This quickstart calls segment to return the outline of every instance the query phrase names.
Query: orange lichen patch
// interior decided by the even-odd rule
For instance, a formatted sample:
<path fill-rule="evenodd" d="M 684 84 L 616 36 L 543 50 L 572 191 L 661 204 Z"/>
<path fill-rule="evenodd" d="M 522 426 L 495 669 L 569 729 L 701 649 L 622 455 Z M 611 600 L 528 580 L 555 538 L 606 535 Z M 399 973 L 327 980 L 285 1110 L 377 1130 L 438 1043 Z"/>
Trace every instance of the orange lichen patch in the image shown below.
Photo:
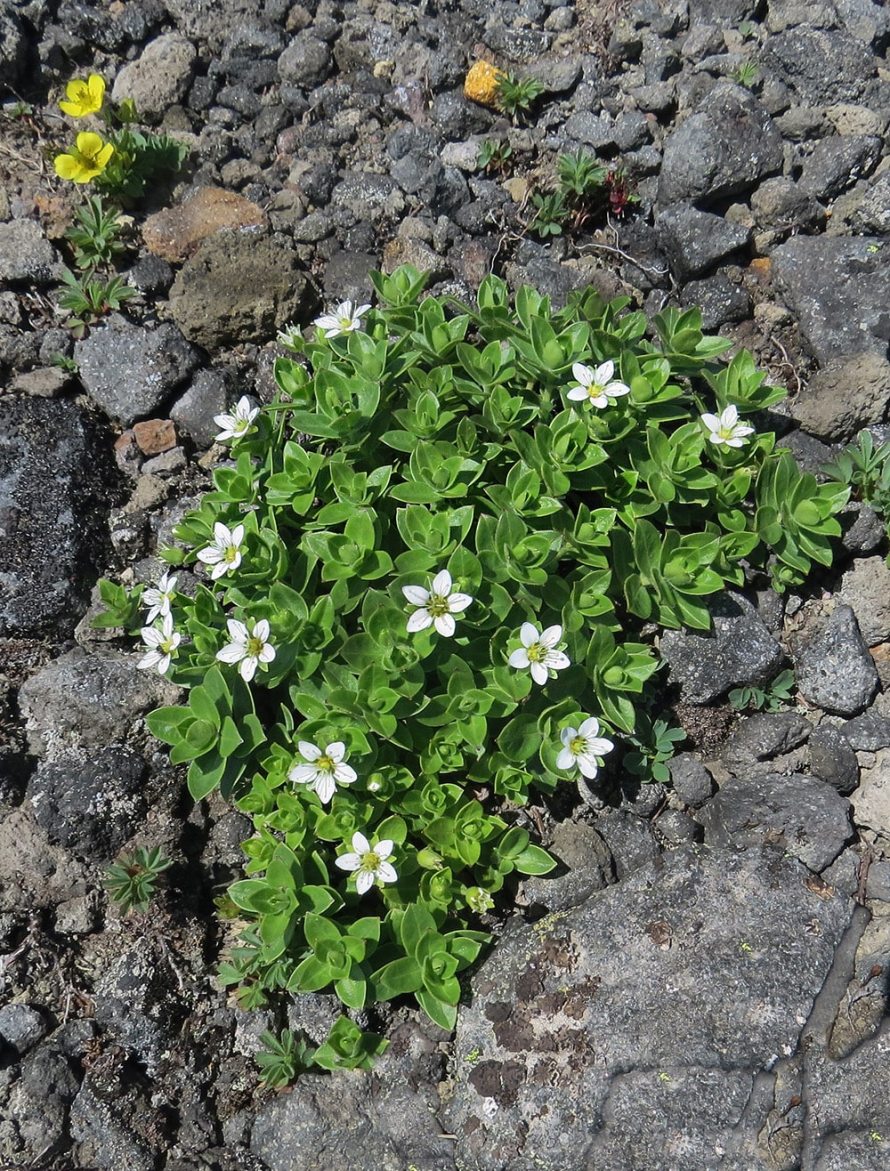
<path fill-rule="evenodd" d="M 488 61 L 480 60 L 473 65 L 468 72 L 464 84 L 464 94 L 468 99 L 488 107 L 495 107 L 498 102 L 498 84 L 504 73 Z"/>

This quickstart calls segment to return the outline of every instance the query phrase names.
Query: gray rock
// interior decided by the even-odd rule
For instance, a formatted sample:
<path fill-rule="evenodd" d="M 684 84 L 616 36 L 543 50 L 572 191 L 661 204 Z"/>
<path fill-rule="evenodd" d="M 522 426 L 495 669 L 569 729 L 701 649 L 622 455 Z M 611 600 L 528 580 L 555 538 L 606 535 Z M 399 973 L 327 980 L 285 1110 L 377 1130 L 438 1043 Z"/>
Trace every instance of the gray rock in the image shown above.
<path fill-rule="evenodd" d="M 679 798 L 689 807 L 697 808 L 710 798 L 714 791 L 714 783 L 710 772 L 696 757 L 689 753 L 682 753 L 673 757 L 668 765 L 674 790 Z"/>
<path fill-rule="evenodd" d="M 869 868 L 867 878 L 867 898 L 890 902 L 890 861 L 886 860 L 872 861 Z"/>
<path fill-rule="evenodd" d="M 746 248 L 750 239 L 750 230 L 740 225 L 731 223 L 719 216 L 699 210 L 687 204 L 667 208 L 656 218 L 655 225 L 660 245 L 669 259 L 675 276 L 681 281 L 705 273 L 725 258 Z"/>
<path fill-rule="evenodd" d="M 521 888 L 524 901 L 533 906 L 539 906 L 555 911 L 578 905 L 596 891 L 604 889 L 612 880 L 613 872 L 612 860 L 608 847 L 596 829 L 582 822 L 565 821 L 557 824 L 547 849 L 562 865 L 550 875 L 526 879 Z"/>
<path fill-rule="evenodd" d="M 143 936 L 111 961 L 98 978 L 93 996 L 96 1019 L 104 1031 L 117 1043 L 135 1055 L 151 1076 L 156 1074 L 164 1054 L 176 1032 L 182 1012 L 181 998 L 174 995 L 175 979 L 156 941 Z"/>
<path fill-rule="evenodd" d="M 584 111 L 576 112 L 568 118 L 563 129 L 566 137 L 591 147 L 598 151 L 615 144 L 615 128 L 612 119 L 605 113 L 595 114 L 591 111 Z"/>
<path fill-rule="evenodd" d="M 861 634 L 852 609 L 846 605 L 839 605 L 825 618 L 811 620 L 795 640 L 792 648 L 798 689 L 806 699 L 827 711 L 850 716 L 858 714 L 869 704 L 878 686 L 878 674 Z"/>
<path fill-rule="evenodd" d="M 91 751 L 77 750 L 40 763 L 28 783 L 27 793 L 37 820 L 52 842 L 60 844 L 81 858 L 111 859 L 133 834 L 145 812 L 144 779 L 146 762 L 134 752 L 118 744 Z"/>
<path fill-rule="evenodd" d="M 136 1092 L 109 1100 L 101 1082 L 96 1083 L 87 1076 L 72 1104 L 70 1114 L 70 1129 L 72 1137 L 79 1143 L 79 1160 L 82 1166 L 94 1166 L 103 1171 L 119 1171 L 124 1167 L 129 1171 L 155 1171 L 157 1164 L 154 1154 L 138 1136 L 133 1125 L 133 1099 L 137 1097 Z"/>
<path fill-rule="evenodd" d="M 777 177 L 765 180 L 751 196 L 751 208 L 760 227 L 783 232 L 810 226 L 824 221 L 825 213 L 815 196 L 804 189 L 803 185 L 783 177 Z"/>
<path fill-rule="evenodd" d="M 48 367 L 30 371 L 18 375 L 11 384 L 9 388 L 12 393 L 19 393 L 39 397 L 56 398 L 71 385 L 72 378 L 69 372 L 58 367 Z"/>
<path fill-rule="evenodd" d="M 841 538 L 844 549 L 855 556 L 859 556 L 876 551 L 885 539 L 885 529 L 882 519 L 870 506 L 857 502 L 848 502 L 839 517 L 844 530 Z"/>
<path fill-rule="evenodd" d="M 707 331 L 716 329 L 722 324 L 742 321 L 748 318 L 751 312 L 751 298 L 744 286 L 731 280 L 722 271 L 713 276 L 702 280 L 685 281 L 681 294 L 681 302 L 684 308 L 698 307 L 701 312 L 703 329 Z"/>
<path fill-rule="evenodd" d="M 52 756 L 78 746 L 88 749 L 100 749 L 106 744 L 123 741 L 133 722 L 144 713 L 155 707 L 176 702 L 179 690 L 156 673 L 137 670 L 138 656 L 127 656 L 105 647 L 89 653 L 78 647 L 50 663 L 26 680 L 19 692 L 20 710 L 26 722 L 29 744 L 35 754 Z"/>
<path fill-rule="evenodd" d="M 730 779 L 697 814 L 705 829 L 705 842 L 714 848 L 747 847 L 764 843 L 778 842 L 813 871 L 822 871 L 836 858 L 851 835 L 850 803 L 830 785 L 817 778 L 799 774 L 791 775 L 766 774 Z"/>
<path fill-rule="evenodd" d="M 623 810 L 617 810 L 597 819 L 596 830 L 606 844 L 613 860 L 615 875 L 618 881 L 653 862 L 660 854 L 660 847 L 652 831 L 650 822 Z"/>
<path fill-rule="evenodd" d="M 295 37 L 278 59 L 278 74 L 283 83 L 296 85 L 310 89 L 322 83 L 328 75 L 331 65 L 331 52 L 327 44 L 308 31 L 303 31 Z"/>
<path fill-rule="evenodd" d="M 179 102 L 185 95 L 194 72 L 197 51 L 188 39 L 176 33 L 169 33 L 158 37 L 147 44 L 137 59 L 123 66 L 115 80 L 111 94 L 116 102 L 128 98 L 133 99 L 139 114 L 153 120 L 161 118 L 171 106 Z"/>
<path fill-rule="evenodd" d="M 274 338 L 277 329 L 290 322 L 306 320 L 311 299 L 311 293 L 294 245 L 284 236 L 265 236 L 251 229 L 244 231 L 220 232 L 206 239 L 178 273 L 170 294 L 171 311 L 184 336 L 210 350 L 230 343 L 263 342 Z"/>
<path fill-rule="evenodd" d="M 212 369 L 201 369 L 185 393 L 175 401 L 170 410 L 170 417 L 177 424 L 177 429 L 189 437 L 200 450 L 210 447 L 219 431 L 218 425 L 213 421 L 215 416 L 226 412 L 231 394 L 228 378 L 221 371 Z"/>
<path fill-rule="evenodd" d="M 90 579 L 97 577 L 107 555 L 105 516 L 115 478 L 110 466 L 110 439 L 72 402 L 7 395 L 0 398 L 0 635 L 35 635 L 43 631 L 70 632 L 87 606 Z"/>
<path fill-rule="evenodd" d="M 351 172 L 344 177 L 333 190 L 331 196 L 331 207 L 346 214 L 351 223 L 358 221 L 378 227 L 387 222 L 394 222 L 400 218 L 406 207 L 405 198 L 394 179 L 387 175 Z M 467 135 L 454 135 L 453 138 L 463 138 Z"/>
<path fill-rule="evenodd" d="M 21 1078 L 13 1084 L 8 1101 L 8 1117 L 15 1120 L 21 1145 L 14 1153 L 12 1165 L 21 1164 L 23 1159 L 35 1166 L 47 1148 L 53 1149 L 65 1136 L 69 1104 L 78 1091 L 78 1079 L 61 1044 L 51 1038 L 26 1056 L 22 1064 Z"/>
<path fill-rule="evenodd" d="M 29 804 L 25 803 L 6 813 L 0 821 L 0 920 L 12 913 L 21 914 L 24 907 L 31 911 L 54 907 L 66 898 L 86 892 L 86 878 L 84 868 L 64 850 L 50 844 L 45 833 L 37 824 Z M 23 866 L 23 858 L 28 860 L 27 867 Z M 6 933 L 0 928 L 0 938 Z"/>
<path fill-rule="evenodd" d="M 848 742 L 855 751 L 876 751 L 883 748 L 890 748 L 890 717 L 872 711 L 868 711 L 846 722 L 843 726 L 843 730 Z"/>
<path fill-rule="evenodd" d="M 692 816 L 681 810 L 668 808 L 658 815 L 654 823 L 657 834 L 669 847 L 676 847 L 700 841 L 703 835 L 701 826 Z"/>
<path fill-rule="evenodd" d="M 46 1035 L 47 1025 L 41 1013 L 27 1005 L 14 1003 L 0 1007 L 0 1039 L 12 1048 L 19 1056 L 23 1056 L 30 1050 Z"/>
<path fill-rule="evenodd" d="M 859 780 L 859 768 L 856 756 L 843 730 L 826 724 L 821 725 L 812 732 L 808 742 L 811 774 L 826 782 L 842 794 L 850 794 L 856 787 Z"/>
<path fill-rule="evenodd" d="M 697 0 L 690 8 L 689 17 L 691 26 L 694 27 L 699 24 L 736 27 L 739 23 L 756 18 L 760 5 L 754 0 Z"/>
<path fill-rule="evenodd" d="M 470 1001 L 459 1010 L 455 1051 L 480 1053 L 480 1060 L 454 1069 L 454 1094 L 445 1108 L 446 1129 L 455 1136 L 456 1165 L 479 1171 L 582 1171 L 594 1167 L 639 1171 L 674 1171 L 679 1156 L 686 1171 L 713 1169 L 714 1149 L 726 1148 L 749 1099 L 755 1073 L 772 1065 L 778 1055 L 792 1053 L 850 915 L 850 901 L 834 892 L 824 899 L 806 887 L 806 870 L 777 851 L 701 854 L 683 849 L 569 911 L 509 931 L 472 979 Z"/>
<path fill-rule="evenodd" d="M 881 155 L 881 139 L 873 136 L 850 136 L 827 137 L 816 143 L 810 156 L 805 160 L 800 180 L 801 189 L 806 193 L 824 201 L 834 198 L 862 177 L 871 173 Z"/>
<path fill-rule="evenodd" d="M 814 1171 L 851 1171 L 852 1167 L 859 1171 L 886 1171 L 887 1150 L 882 1131 L 888 1129 L 885 1123 L 881 1132 L 871 1122 L 865 1129 L 857 1130 L 846 1128 L 840 1132 L 828 1135 L 821 1148 L 818 1159 L 814 1166 Z M 882 1135 L 881 1141 L 877 1141 L 873 1136 L 877 1133 Z"/>
<path fill-rule="evenodd" d="M 710 605 L 713 621 L 713 631 L 707 635 L 682 631 L 668 631 L 661 637 L 660 652 L 669 665 L 671 679 L 680 684 L 683 701 L 699 704 L 709 703 L 726 693 L 731 687 L 746 684 L 762 685 L 770 681 L 780 668 L 784 658 L 782 650 L 747 599 L 731 591 L 715 598 Z"/>
<path fill-rule="evenodd" d="M 524 72 L 524 76 L 536 79 L 544 88 L 544 94 L 565 94 L 572 90 L 582 75 L 582 57 L 575 55 L 562 57 L 548 55 L 532 61 Z"/>
<path fill-rule="evenodd" d="M 669 135 L 666 141 L 658 191 L 659 203 L 670 204 L 686 200 L 707 203 L 750 190 L 762 179 L 779 171 L 783 160 L 782 140 L 765 109 L 749 91 L 728 82 L 720 82 L 709 93 L 700 107 Z"/>
<path fill-rule="evenodd" d="M 850 568 L 842 575 L 839 597 L 852 607 L 865 642 L 871 647 L 890 639 L 890 571 L 884 558 L 880 556 L 856 559 Z"/>
<path fill-rule="evenodd" d="M 799 320 L 802 335 L 812 353 L 823 366 L 835 358 L 873 350 L 886 358 L 890 324 L 890 314 L 886 302 L 886 290 L 890 281 L 890 249 L 883 240 L 867 237 L 795 236 L 774 250 L 772 270 L 776 287 Z"/>
<path fill-rule="evenodd" d="M 81 378 L 90 397 L 112 418 L 127 426 L 138 419 L 157 414 L 173 390 L 187 378 L 197 364 L 199 358 L 174 325 L 166 322 L 153 331 L 135 324 L 116 314 L 104 325 L 94 329 L 75 345 L 75 357 Z"/>
<path fill-rule="evenodd" d="M 877 752 L 873 766 L 861 770 L 859 785 L 850 797 L 853 807 L 853 820 L 858 827 L 865 827 L 890 840 L 890 750 L 884 749 Z"/>
<path fill-rule="evenodd" d="M 757 762 L 770 760 L 791 751 L 806 741 L 812 730 L 812 726 L 802 714 L 794 711 L 776 713 L 756 713 L 747 717 L 735 730 L 723 749 L 722 758 L 725 765 L 732 772 L 744 771 Z"/>
<path fill-rule="evenodd" d="M 23 283 L 41 286 L 49 284 L 57 279 L 60 265 L 57 253 L 36 221 L 29 219 L 15 219 L 8 222 L 0 222 L 0 283 Z"/>
<path fill-rule="evenodd" d="M 857 39 L 839 30 L 830 31 L 801 26 L 769 38 L 763 51 L 764 66 L 774 72 L 791 88 L 802 104 L 816 106 L 843 103 L 855 103 L 863 93 L 869 79 L 875 72 L 874 60 Z"/>
<path fill-rule="evenodd" d="M 5 6 L 0 12 L 0 74 L 8 86 L 16 86 L 20 81 L 27 65 L 27 39 L 20 18 L 9 6 Z"/>
<path fill-rule="evenodd" d="M 890 235 L 890 169 L 875 178 L 868 184 L 856 209 L 850 214 L 849 221 L 854 232 L 862 234 L 873 234 L 881 236 Z"/>
<path fill-rule="evenodd" d="M 879 423 L 883 420 L 890 400 L 890 362 L 878 352 L 867 352 L 833 360 L 815 374 L 796 397 L 792 409 L 794 416 L 806 431 L 824 440 L 835 442 L 853 438 L 863 427 Z"/>
<path fill-rule="evenodd" d="M 886 50 L 890 41 L 890 15 L 885 6 L 877 3 L 873 0 L 834 0 L 834 6 L 842 24 L 852 36 L 869 45 L 878 53 Z"/>

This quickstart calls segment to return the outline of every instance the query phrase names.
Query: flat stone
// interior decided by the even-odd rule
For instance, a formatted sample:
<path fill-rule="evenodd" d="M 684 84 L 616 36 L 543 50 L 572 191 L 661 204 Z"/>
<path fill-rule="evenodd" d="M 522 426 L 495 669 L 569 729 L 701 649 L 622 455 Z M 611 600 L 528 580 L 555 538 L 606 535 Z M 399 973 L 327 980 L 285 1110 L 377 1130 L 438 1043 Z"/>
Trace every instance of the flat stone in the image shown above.
<path fill-rule="evenodd" d="M 176 433 L 174 423 L 169 419 L 151 419 L 135 423 L 133 427 L 133 434 L 140 451 L 145 455 L 157 455 L 175 446 L 176 442 Z"/>
<path fill-rule="evenodd" d="M 884 749 L 876 753 L 874 767 L 861 769 L 859 786 L 852 794 L 850 799 L 853 807 L 853 820 L 857 826 L 867 828 L 890 840 L 890 750 Z"/>
<path fill-rule="evenodd" d="M 850 818 L 850 802 L 823 780 L 805 775 L 766 774 L 730 778 L 714 797 L 698 811 L 698 818 L 705 829 L 705 843 L 717 850 L 732 846 L 744 848 L 763 843 L 777 842 L 812 870 L 818 872 L 833 863 L 852 833 Z"/>
<path fill-rule="evenodd" d="M 890 717 L 874 711 L 868 711 L 846 722 L 843 726 L 844 733 L 852 748 L 856 751 L 874 751 L 884 748 L 890 748 Z"/>
<path fill-rule="evenodd" d="M 730 771 L 737 772 L 749 769 L 756 763 L 770 760 L 791 751 L 806 741 L 812 730 L 812 725 L 801 713 L 790 711 L 771 713 L 754 713 L 743 720 L 731 735 L 721 754 L 723 762 Z"/>
<path fill-rule="evenodd" d="M 828 105 L 842 103 L 855 103 L 862 95 L 869 80 L 875 73 L 874 59 L 858 39 L 840 30 L 825 30 L 799 26 L 769 38 L 763 51 L 764 64 L 778 75 L 804 105 Z"/>
<path fill-rule="evenodd" d="M 881 155 L 882 141 L 877 136 L 833 136 L 825 138 L 816 143 L 810 156 L 805 160 L 800 180 L 801 190 L 823 201 L 833 199 L 861 178 L 871 173 Z"/>
<path fill-rule="evenodd" d="M 755 1074 L 793 1051 L 851 913 L 850 900 L 834 891 L 815 893 L 801 864 L 778 851 L 754 849 L 740 853 L 680 850 L 570 910 L 508 930 L 472 978 L 469 999 L 459 1010 L 454 1052 L 479 1054 L 477 1061 L 455 1063 L 452 1095 L 444 1109 L 445 1130 L 455 1135 L 456 1166 L 477 1171 L 587 1171 L 591 1168 L 619 1168 L 623 1171 L 707 1171 L 714 1168 L 714 1151 L 728 1146 L 749 1101 Z M 751 1171 L 754 1160 L 738 1165 Z"/>
<path fill-rule="evenodd" d="M 792 647 L 797 685 L 801 694 L 811 702 L 829 712 L 851 716 L 858 714 L 869 704 L 878 686 L 878 674 L 858 626 L 853 610 L 847 605 L 840 604 L 828 616 L 814 617 L 794 639 Z"/>
<path fill-rule="evenodd" d="M 58 367 L 45 367 L 21 373 L 14 379 L 9 388 L 11 392 L 46 398 L 56 398 L 71 385 L 72 377 L 69 372 Z"/>
<path fill-rule="evenodd" d="M 189 437 L 199 449 L 210 447 L 219 431 L 219 427 L 214 421 L 214 417 L 227 411 L 230 397 L 228 378 L 218 370 L 201 369 L 196 375 L 192 383 L 182 396 L 175 401 L 170 411 L 171 417 L 179 429 Z"/>
<path fill-rule="evenodd" d="M 859 768 L 857 758 L 843 730 L 824 723 L 814 730 L 808 741 L 810 773 L 831 785 L 840 793 L 846 795 L 851 793 L 856 787 L 859 781 Z"/>
<path fill-rule="evenodd" d="M 136 420 L 153 414 L 167 399 L 173 390 L 185 380 L 198 363 L 198 355 L 174 325 L 166 322 L 153 331 L 115 314 L 106 324 L 93 329 L 88 336 L 76 343 L 75 357 L 83 383 L 90 397 L 112 418 L 127 427 Z"/>
<path fill-rule="evenodd" d="M 887 126 L 887 116 L 862 105 L 842 103 L 824 107 L 824 116 L 840 135 L 857 135 L 882 136 Z"/>
<path fill-rule="evenodd" d="M 728 82 L 719 82 L 708 94 L 699 108 L 670 133 L 665 143 L 663 162 L 659 179 L 658 196 L 660 204 L 671 204 L 687 200 L 703 203 L 712 202 L 748 191 L 764 178 L 781 170 L 783 159 L 782 139 L 765 108 L 748 90 Z"/>
<path fill-rule="evenodd" d="M 858 233 L 883 236 L 890 235 L 890 171 L 886 171 L 871 180 L 863 192 L 857 207 L 850 213 L 849 222 L 854 231 Z"/>
<path fill-rule="evenodd" d="M 675 793 L 689 808 L 697 808 L 710 798 L 714 791 L 714 782 L 710 772 L 701 761 L 689 753 L 680 753 L 672 758 L 668 765 Z"/>
<path fill-rule="evenodd" d="M 890 639 L 890 570 L 883 556 L 856 559 L 842 577 L 839 597 L 853 608 L 863 639 L 871 647 Z"/>
<path fill-rule="evenodd" d="M 890 247 L 883 239 L 868 237 L 801 236 L 791 238 L 772 252 L 772 270 L 776 287 L 799 320 L 802 335 L 811 352 L 823 366 L 836 358 L 871 351 L 886 358 L 890 328 L 890 311 L 887 307 L 886 292 L 890 279 Z"/>
<path fill-rule="evenodd" d="M 310 89 L 322 83 L 330 71 L 332 61 L 331 52 L 327 44 L 309 31 L 301 31 L 291 42 L 278 59 L 278 74 L 282 82 Z"/>
<path fill-rule="evenodd" d="M 210 349 L 232 343 L 262 342 L 272 339 L 279 328 L 292 321 L 305 321 L 312 294 L 293 243 L 283 236 L 265 236 L 257 229 L 218 233 L 205 239 L 179 272 L 170 293 L 171 312 L 183 334 L 192 341 Z"/>
<path fill-rule="evenodd" d="M 111 96 L 118 102 L 126 98 L 133 100 L 140 115 L 155 119 L 161 118 L 171 106 L 177 104 L 184 97 L 193 76 L 197 53 L 190 41 L 176 33 L 169 33 L 158 37 L 146 45 L 139 58 L 122 67 L 115 80 Z"/>
<path fill-rule="evenodd" d="M 158 674 L 139 670 L 136 665 L 139 656 L 127 656 L 105 647 L 90 653 L 76 647 L 50 663 L 26 680 L 19 692 L 20 709 L 26 722 L 29 745 L 36 755 L 56 755 L 78 746 L 93 750 L 125 739 L 133 721 L 152 708 L 176 702 L 180 691 Z"/>
<path fill-rule="evenodd" d="M 91 583 L 98 575 L 108 553 L 105 521 L 113 478 L 108 438 L 74 402 L 6 395 L 0 398 L 0 635 L 36 635 L 41 632 L 70 633 L 85 608 Z"/>
<path fill-rule="evenodd" d="M 885 416 L 890 398 L 890 362 L 878 352 L 865 352 L 835 359 L 816 372 L 796 397 L 792 406 L 793 415 L 807 432 L 829 442 L 836 442 L 852 438 L 864 427 L 880 423 Z"/>
<path fill-rule="evenodd" d="M 682 204 L 667 209 L 656 218 L 655 225 L 660 245 L 669 259 L 674 274 L 680 280 L 702 275 L 727 257 L 746 248 L 752 235 L 748 228 L 730 222 L 719 216 Z"/>
<path fill-rule="evenodd" d="M 201 187 L 192 192 L 186 200 L 176 206 L 164 209 L 148 217 L 142 228 L 143 238 L 150 252 L 169 262 L 178 263 L 187 259 L 206 238 L 224 230 L 239 230 L 264 226 L 267 222 L 266 215 L 258 205 L 234 192 L 215 187 Z"/>
<path fill-rule="evenodd" d="M 604 889 L 612 880 L 613 870 L 611 854 L 602 837 L 591 825 L 566 820 L 556 825 L 551 841 L 547 843 L 548 850 L 558 861 L 560 867 L 549 875 L 529 878 L 524 881 L 521 888 L 523 900 L 532 906 L 539 906 L 554 912 L 578 905 L 596 891 Z"/>
<path fill-rule="evenodd" d="M 33 284 L 43 286 L 57 280 L 60 265 L 57 253 L 36 221 L 29 219 L 15 219 L 8 222 L 0 222 L 0 284 L 9 283 Z"/>
<path fill-rule="evenodd" d="M 706 635 L 687 631 L 668 631 L 661 637 L 660 652 L 669 665 L 671 679 L 680 684 L 683 701 L 698 704 L 708 703 L 722 696 L 732 687 L 747 684 L 762 685 L 770 681 L 779 670 L 784 659 L 782 648 L 769 632 L 756 610 L 746 598 L 731 591 L 716 597 L 710 604 L 714 629 Z"/>
<path fill-rule="evenodd" d="M 47 1033 L 47 1024 L 39 1011 L 24 1004 L 12 1003 L 0 1007 L 0 1039 L 12 1048 L 21 1057 L 35 1046 Z"/>

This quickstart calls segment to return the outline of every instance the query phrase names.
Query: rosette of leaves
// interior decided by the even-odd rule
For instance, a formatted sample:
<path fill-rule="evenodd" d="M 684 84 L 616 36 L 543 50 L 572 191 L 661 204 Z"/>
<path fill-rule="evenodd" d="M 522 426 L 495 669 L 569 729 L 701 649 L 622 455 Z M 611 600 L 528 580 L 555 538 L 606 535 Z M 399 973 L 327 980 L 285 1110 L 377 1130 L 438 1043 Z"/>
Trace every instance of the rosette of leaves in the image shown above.
<path fill-rule="evenodd" d="M 471 306 L 453 306 L 422 294 L 424 278 L 410 267 L 374 277 L 379 301 L 360 331 L 291 344 L 296 356 L 276 360 L 279 397 L 238 444 L 231 464 L 215 471 L 215 488 L 179 526 L 167 562 L 192 565 L 218 523 L 245 526 L 239 569 L 174 600 L 173 617 L 183 636 L 171 677 L 189 690 L 183 703 L 152 714 L 148 725 L 189 768 L 189 787 L 197 799 L 217 787 L 253 820 L 244 879 L 229 890 L 246 923 L 221 973 L 253 1005 L 272 989 L 333 990 L 350 1009 L 407 993 L 443 1028 L 454 1025 L 462 973 L 488 940 L 475 913 L 516 874 L 545 874 L 553 862 L 530 838 L 520 813 L 532 790 L 548 792 L 574 776 L 559 770 L 560 732 L 595 713 L 608 735 L 628 738 L 638 772 L 661 748 L 639 751 L 652 727 L 642 693 L 659 664 L 651 632 L 659 627 L 709 628 L 708 596 L 745 582 L 745 565 L 772 566 L 779 589 L 827 557 L 846 489 L 801 478 L 768 431 L 753 435 L 738 449 L 710 442 L 700 414 L 733 404 L 747 418 L 783 397 L 745 353 L 719 362 L 728 341 L 703 335 L 699 312 L 668 310 L 653 319 L 587 291 L 559 310 L 529 287 L 511 299 L 504 281 L 489 276 Z M 423 585 L 447 567 L 456 589 L 473 597 L 451 637 L 408 631 L 403 585 Z M 249 685 L 215 660 L 230 617 L 268 620 L 277 656 Z M 338 789 L 329 805 L 289 778 L 301 742 L 344 744 L 358 780 Z M 507 663 L 523 622 L 560 626 L 571 665 L 540 687 Z M 398 880 L 360 896 L 335 864 L 357 832 L 390 843 Z M 568 400 L 573 364 L 610 362 L 630 392 L 602 409 Z M 131 605 L 107 589 L 111 622 L 133 625 Z"/>

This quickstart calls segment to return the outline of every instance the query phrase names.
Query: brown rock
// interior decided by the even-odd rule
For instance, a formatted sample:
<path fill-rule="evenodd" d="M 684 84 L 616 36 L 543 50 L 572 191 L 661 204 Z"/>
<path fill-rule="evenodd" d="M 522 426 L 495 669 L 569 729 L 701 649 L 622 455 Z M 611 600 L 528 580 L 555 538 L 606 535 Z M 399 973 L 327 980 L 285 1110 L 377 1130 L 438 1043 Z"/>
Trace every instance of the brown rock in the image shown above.
<path fill-rule="evenodd" d="M 207 187 L 199 189 L 182 204 L 156 213 L 148 218 L 143 227 L 143 238 L 150 252 L 170 262 L 180 262 L 186 260 L 204 239 L 220 231 L 262 226 L 266 221 L 265 214 L 256 204 L 233 192 L 214 187 Z"/>
<path fill-rule="evenodd" d="M 135 423 L 132 429 L 137 444 L 140 450 L 145 456 L 155 456 L 176 446 L 176 434 L 173 422 L 168 419 L 150 419 Z"/>

